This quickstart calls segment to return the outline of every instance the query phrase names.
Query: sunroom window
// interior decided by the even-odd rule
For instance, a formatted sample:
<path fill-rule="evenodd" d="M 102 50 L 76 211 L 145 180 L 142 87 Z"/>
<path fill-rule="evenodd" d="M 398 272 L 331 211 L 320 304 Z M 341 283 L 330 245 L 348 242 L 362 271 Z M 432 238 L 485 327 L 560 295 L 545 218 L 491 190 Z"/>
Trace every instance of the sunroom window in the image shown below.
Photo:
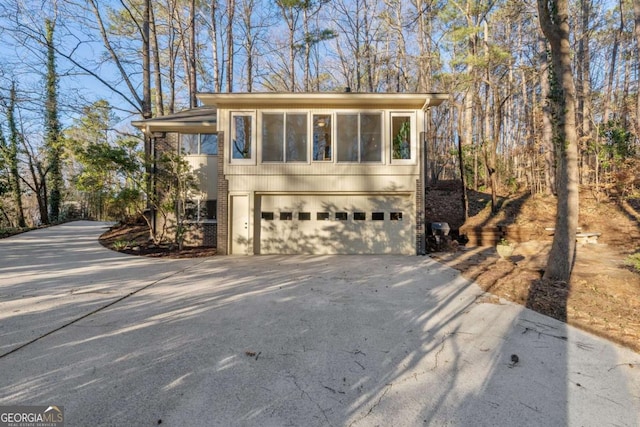
<path fill-rule="evenodd" d="M 254 123 L 254 115 L 251 113 L 245 113 L 239 112 L 231 114 L 231 156 L 232 160 L 249 160 L 253 159 Z"/>
<path fill-rule="evenodd" d="M 332 132 L 331 119 L 331 115 L 327 114 L 320 114 L 316 115 L 313 115 L 313 161 L 332 161 L 332 156 L 331 133 Z"/>
<path fill-rule="evenodd" d="M 402 113 L 392 113 L 391 120 L 391 135 L 392 157 L 392 161 L 405 160 L 411 160 L 413 155 L 412 133 L 413 121 L 414 115 Z"/>
<path fill-rule="evenodd" d="M 263 113 L 262 118 L 262 162 L 307 162 L 307 145 L 308 135 L 307 131 L 308 127 L 307 120 L 308 115 L 305 113 Z"/>
<path fill-rule="evenodd" d="M 382 114 L 378 113 L 350 113 L 348 114 L 336 114 L 337 162 L 382 162 Z"/>

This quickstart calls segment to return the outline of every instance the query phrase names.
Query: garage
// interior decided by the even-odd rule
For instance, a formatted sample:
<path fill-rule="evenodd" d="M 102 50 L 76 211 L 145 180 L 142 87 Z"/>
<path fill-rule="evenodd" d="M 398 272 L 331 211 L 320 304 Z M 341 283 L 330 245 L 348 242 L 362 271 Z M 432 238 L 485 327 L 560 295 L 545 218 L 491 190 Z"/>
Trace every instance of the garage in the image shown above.
<path fill-rule="evenodd" d="M 255 241 L 259 243 L 258 253 L 265 254 L 405 254 L 410 255 L 415 253 L 415 208 L 413 196 L 407 193 L 370 193 L 366 194 L 264 194 L 256 196 Z"/>

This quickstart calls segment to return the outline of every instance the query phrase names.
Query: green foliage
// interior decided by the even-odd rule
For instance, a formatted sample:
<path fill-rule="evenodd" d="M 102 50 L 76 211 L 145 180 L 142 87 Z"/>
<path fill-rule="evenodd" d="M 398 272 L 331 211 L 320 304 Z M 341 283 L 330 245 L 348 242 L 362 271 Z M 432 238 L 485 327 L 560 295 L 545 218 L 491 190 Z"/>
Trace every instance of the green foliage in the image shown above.
<path fill-rule="evenodd" d="M 405 159 L 410 158 L 410 153 L 406 152 L 409 148 L 408 142 L 410 139 L 410 123 L 411 122 L 407 121 L 402 123 L 398 132 L 395 136 L 393 140 L 393 159 Z"/>
<path fill-rule="evenodd" d="M 475 179 L 474 168 L 475 154 L 476 150 L 480 150 L 480 147 L 473 145 L 464 145 L 462 148 L 462 154 L 464 166 L 465 180 L 467 187 L 475 187 Z M 486 169 L 483 162 L 482 155 L 478 155 L 477 162 L 478 160 L 478 179 L 479 181 L 484 179 L 486 175 Z M 458 157 L 458 150 L 453 150 L 449 153 L 453 156 Z"/>
<path fill-rule="evenodd" d="M 19 139 L 23 136 L 19 133 L 15 117 L 16 97 L 16 87 L 13 83 L 10 92 L 10 103 L 7 112 L 7 121 L 10 133 L 8 144 L 3 139 L 0 154 L 4 160 L 5 165 L 8 169 L 9 174 L 7 178 L 13 201 L 16 214 L 18 226 L 22 228 L 26 227 L 26 223 L 23 212 L 21 183 L 18 162 L 18 150 Z"/>
<path fill-rule="evenodd" d="M 91 216 L 102 219 L 119 219 L 138 211 L 142 196 L 142 191 L 139 183 L 144 181 L 144 163 L 138 141 L 130 137 L 124 138 L 119 137 L 111 141 L 109 137 L 109 131 L 113 118 L 110 105 L 105 101 L 99 101 L 83 109 L 84 115 L 76 120 L 73 126 L 66 133 L 68 152 L 76 164 L 72 182 L 89 208 Z"/>
<path fill-rule="evenodd" d="M 156 192 L 149 196 L 154 206 L 160 215 L 165 218 L 165 228 L 162 233 L 163 237 L 170 228 L 173 232 L 173 242 L 182 248 L 187 227 L 185 211 L 186 203 L 192 194 L 197 191 L 198 185 L 197 178 L 192 172 L 190 166 L 180 154 L 164 152 L 159 158 L 156 176 Z"/>
<path fill-rule="evenodd" d="M 55 54 L 55 49 L 53 37 L 55 25 L 53 21 L 45 19 L 45 38 L 47 49 L 46 95 L 45 142 L 47 156 L 49 175 L 48 174 L 49 181 L 48 186 L 50 190 L 49 203 L 50 218 L 40 218 L 44 223 L 48 223 L 49 219 L 54 222 L 59 220 L 62 198 L 63 184 L 61 159 L 62 149 L 62 137 L 58 115 L 57 87 L 58 81 L 58 76 L 56 71 Z"/>
<path fill-rule="evenodd" d="M 625 261 L 625 264 L 631 267 L 640 273 L 640 252 L 638 252 L 627 257 Z"/>
<path fill-rule="evenodd" d="M 633 144 L 632 133 L 627 129 L 618 121 L 609 120 L 600 130 L 600 135 L 604 140 L 598 155 L 604 168 L 620 165 L 626 159 L 635 156 L 635 148 Z"/>
<path fill-rule="evenodd" d="M 119 251 L 126 249 L 131 245 L 131 242 L 124 240 L 118 240 L 113 242 L 112 246 L 114 250 Z"/>

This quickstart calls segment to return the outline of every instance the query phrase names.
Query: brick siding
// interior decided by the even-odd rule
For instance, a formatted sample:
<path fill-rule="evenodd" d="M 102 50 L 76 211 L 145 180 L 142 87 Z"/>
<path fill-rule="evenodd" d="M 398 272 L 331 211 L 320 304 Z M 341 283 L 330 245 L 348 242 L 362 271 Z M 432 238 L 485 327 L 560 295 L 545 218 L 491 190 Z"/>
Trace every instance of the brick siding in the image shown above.
<path fill-rule="evenodd" d="M 229 228 L 228 223 L 228 181 L 225 177 L 224 172 L 224 159 L 225 154 L 224 147 L 224 132 L 218 132 L 218 165 L 217 188 L 218 192 L 217 213 L 217 253 L 221 255 L 228 255 L 228 232 Z"/>

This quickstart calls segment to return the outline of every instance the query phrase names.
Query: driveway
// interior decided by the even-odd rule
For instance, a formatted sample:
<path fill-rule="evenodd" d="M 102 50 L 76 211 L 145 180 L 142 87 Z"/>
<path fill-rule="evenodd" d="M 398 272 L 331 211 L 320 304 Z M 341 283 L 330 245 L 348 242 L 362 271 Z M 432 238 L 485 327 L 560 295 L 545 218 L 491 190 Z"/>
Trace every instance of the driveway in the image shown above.
<path fill-rule="evenodd" d="M 219 257 L 175 260 L 131 257 L 106 250 L 96 242 L 106 223 L 76 222 L 0 240 L 0 405 L 64 405 L 66 426 L 156 426 L 305 426 L 534 425 L 640 425 L 640 355 L 517 305 L 494 299 L 454 271 L 426 257 L 384 256 L 293 256 Z"/>

